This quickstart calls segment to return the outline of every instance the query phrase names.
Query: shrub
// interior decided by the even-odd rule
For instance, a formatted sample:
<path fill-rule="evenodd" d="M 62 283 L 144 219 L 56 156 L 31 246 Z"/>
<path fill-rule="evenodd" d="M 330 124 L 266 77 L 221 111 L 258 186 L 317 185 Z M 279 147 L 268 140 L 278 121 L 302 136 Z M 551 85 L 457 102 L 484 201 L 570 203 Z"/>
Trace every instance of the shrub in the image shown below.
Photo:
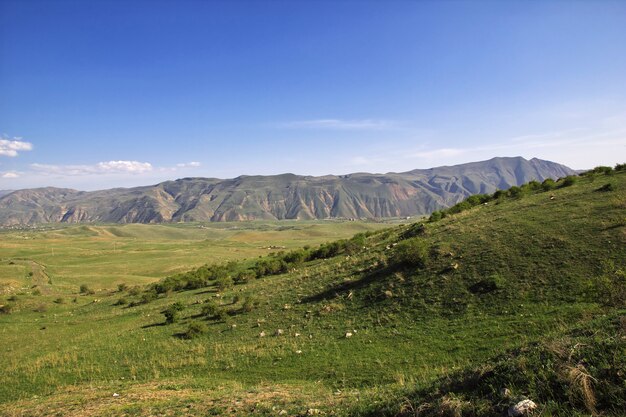
<path fill-rule="evenodd" d="M 230 288 L 234 285 L 234 281 L 230 275 L 226 275 L 224 276 L 220 276 L 215 282 L 216 287 L 219 291 L 223 291 Z"/>
<path fill-rule="evenodd" d="M 507 192 L 503 190 L 497 190 L 492 196 L 492 198 L 497 200 L 498 199 L 505 197 L 507 194 Z"/>
<path fill-rule="evenodd" d="M 616 171 L 626 171 L 626 163 L 622 163 L 624 164 L 616 164 L 615 168 L 613 169 Z"/>
<path fill-rule="evenodd" d="M 426 234 L 426 228 L 424 224 L 422 223 L 415 223 L 411 225 L 410 225 L 404 233 L 402 233 L 401 238 L 403 239 L 407 239 L 419 236 L 422 236 Z"/>
<path fill-rule="evenodd" d="M 596 191 L 601 192 L 608 192 L 616 190 L 612 183 L 608 183 L 597 189 L 596 190 Z"/>
<path fill-rule="evenodd" d="M 611 174 L 613 170 L 613 168 L 608 166 L 598 166 L 584 174 Z"/>
<path fill-rule="evenodd" d="M 490 276 L 481 280 L 469 287 L 470 291 L 475 294 L 485 294 L 503 288 L 505 284 L 504 278 L 497 274 L 494 274 Z"/>
<path fill-rule="evenodd" d="M 65 303 L 65 299 L 61 297 L 54 299 L 54 303 L 59 304 L 63 304 Z"/>
<path fill-rule="evenodd" d="M 0 306 L 0 314 L 7 314 L 7 315 L 12 313 L 14 309 L 14 304 L 10 303 L 9 304 L 1 305 Z"/>
<path fill-rule="evenodd" d="M 256 278 L 256 274 L 254 271 L 250 270 L 245 270 L 238 273 L 234 280 L 235 285 L 236 284 L 244 284 L 255 278 Z"/>
<path fill-rule="evenodd" d="M 127 290 L 128 288 L 127 284 L 125 283 L 121 283 L 117 285 L 118 291 L 119 292 L 123 292 Z"/>
<path fill-rule="evenodd" d="M 430 216 L 428 220 L 430 222 L 435 222 L 440 220 L 445 217 L 445 213 L 442 211 L 434 211 Z"/>
<path fill-rule="evenodd" d="M 540 191 L 542 188 L 542 184 L 535 180 L 533 180 L 525 184 L 521 187 L 523 188 L 530 191 Z"/>
<path fill-rule="evenodd" d="M 139 299 L 139 304 L 146 304 L 156 299 L 158 296 L 157 292 L 152 288 L 147 290 L 141 295 L 140 301 Z"/>
<path fill-rule="evenodd" d="M 34 311 L 39 313 L 43 313 L 47 312 L 48 307 L 44 304 L 39 304 L 34 310 Z"/>
<path fill-rule="evenodd" d="M 133 286 L 128 290 L 128 294 L 132 296 L 137 296 L 140 294 L 141 290 L 138 286 Z"/>
<path fill-rule="evenodd" d="M 13 295 L 11 296 L 6 300 L 13 302 L 19 301 L 18 300 L 18 299 L 17 295 Z"/>
<path fill-rule="evenodd" d="M 395 248 L 392 258 L 395 263 L 409 266 L 422 267 L 426 266 L 428 258 L 428 246 L 424 241 L 418 238 L 410 238 L 412 239 L 405 240 L 399 243 Z"/>
<path fill-rule="evenodd" d="M 283 260 L 288 263 L 291 264 L 298 265 L 302 263 L 307 259 L 308 253 L 301 249 L 300 250 L 296 250 L 289 252 L 283 256 Z"/>
<path fill-rule="evenodd" d="M 128 304 L 127 298 L 121 297 L 118 301 L 114 303 L 114 305 L 119 306 Z"/>
<path fill-rule="evenodd" d="M 252 296 L 248 296 L 244 301 L 242 307 L 242 311 L 246 312 L 250 312 L 254 310 L 259 304 L 259 302 L 256 298 Z"/>
<path fill-rule="evenodd" d="M 543 190 L 544 191 L 548 191 L 553 189 L 556 188 L 556 183 L 553 179 L 549 178 L 547 178 L 541 183 L 541 187 Z"/>
<path fill-rule="evenodd" d="M 34 289 L 31 294 L 34 296 L 40 296 L 41 294 L 41 290 L 39 289 Z"/>
<path fill-rule="evenodd" d="M 166 324 L 171 324 L 177 322 L 179 317 L 179 313 L 185 309 L 185 305 L 180 302 L 175 302 L 166 308 L 162 313 L 165 317 L 166 321 Z"/>
<path fill-rule="evenodd" d="M 560 186 L 563 187 L 567 187 L 572 185 L 577 181 L 577 177 L 573 176 L 570 175 L 562 179 Z"/>
<path fill-rule="evenodd" d="M 215 301 L 211 300 L 207 300 L 207 302 L 203 306 L 201 310 L 201 314 L 206 317 L 210 319 L 219 320 L 224 319 L 226 315 L 226 312 L 222 306 L 218 305 Z"/>
<path fill-rule="evenodd" d="M 95 293 L 88 285 L 84 284 L 81 284 L 79 290 L 80 294 L 86 295 L 90 295 Z"/>
<path fill-rule="evenodd" d="M 193 321 L 195 322 L 190 323 L 186 331 L 183 333 L 183 337 L 187 339 L 192 339 L 207 333 L 208 329 L 207 325 L 201 322 Z"/>
<path fill-rule="evenodd" d="M 509 188 L 508 193 L 511 197 L 516 198 L 522 197 L 523 195 L 523 190 L 521 187 L 515 186 L 513 186 Z"/>

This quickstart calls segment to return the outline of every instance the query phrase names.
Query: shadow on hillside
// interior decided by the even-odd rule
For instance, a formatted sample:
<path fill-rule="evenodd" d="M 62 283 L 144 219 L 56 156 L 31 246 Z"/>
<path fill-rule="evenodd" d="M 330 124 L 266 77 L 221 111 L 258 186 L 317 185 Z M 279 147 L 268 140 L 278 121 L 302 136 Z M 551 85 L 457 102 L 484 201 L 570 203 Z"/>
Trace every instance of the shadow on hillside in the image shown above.
<path fill-rule="evenodd" d="M 164 326 L 168 323 L 162 322 L 158 322 L 160 323 L 155 323 L 141 326 L 142 329 L 145 329 L 155 327 L 159 327 Z"/>
<path fill-rule="evenodd" d="M 387 277 L 398 269 L 395 267 L 385 267 L 380 269 L 376 269 L 365 273 L 360 279 L 335 285 L 323 291 L 313 295 L 303 298 L 302 303 L 313 303 L 336 298 L 343 293 L 349 293 L 350 291 L 367 287 L 376 282 L 379 282 Z"/>

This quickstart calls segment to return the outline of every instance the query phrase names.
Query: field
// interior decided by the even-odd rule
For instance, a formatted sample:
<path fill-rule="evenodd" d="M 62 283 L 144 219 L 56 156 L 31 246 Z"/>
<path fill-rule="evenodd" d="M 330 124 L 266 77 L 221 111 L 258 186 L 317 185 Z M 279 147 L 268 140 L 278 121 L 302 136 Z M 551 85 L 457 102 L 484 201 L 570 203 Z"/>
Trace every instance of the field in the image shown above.
<path fill-rule="evenodd" d="M 124 225 L 52 225 L 42 226 L 37 229 L 9 230 L 0 230 L 0 295 L 29 291 L 35 286 L 41 291 L 47 293 L 75 293 L 83 283 L 94 289 L 112 289 L 123 283 L 129 285 L 146 284 L 174 273 L 186 271 L 206 263 L 216 263 L 265 255 L 280 248 L 289 249 L 352 236 L 356 233 L 388 227 L 390 223 L 325 221 L 287 221 L 277 222 L 204 223 L 153 225 L 132 224 Z"/>
<path fill-rule="evenodd" d="M 496 416 L 524 397 L 538 403 L 538 414 L 549 416 L 623 415 L 626 393 L 623 379 L 626 369 L 626 173 L 610 173 L 581 177 L 545 191 L 529 187 L 450 214 L 441 220 L 382 228 L 378 225 L 353 223 L 300 225 L 292 223 L 256 224 L 232 231 L 232 225 L 135 226 L 72 227 L 40 232 L 6 232 L 12 239 L 2 240 L 3 268 L 26 268 L 24 264 L 7 265 L 12 258 L 43 265 L 61 292 L 35 295 L 30 290 L 1 300 L 12 308 L 0 317 L 0 414 L 10 416 L 181 415 Z M 257 270 L 256 277 L 233 283 L 217 272 L 200 270 L 182 274 L 158 289 L 148 286 L 139 291 L 117 290 L 114 284 L 147 282 L 225 257 L 249 259 L 230 265 L 229 274 L 238 277 Z M 269 246 L 299 247 L 307 244 L 313 248 L 258 258 Z M 326 251 L 317 244 L 369 230 Z M 263 262 L 284 262 L 286 269 L 259 273 Z M 78 285 L 85 282 L 102 289 L 95 294 L 77 294 Z M 33 277 L 22 276 L 21 286 L 40 275 L 32 264 Z M 177 307 L 171 321 L 162 313 Z M 193 280 L 202 275 L 207 282 L 201 285 Z"/>

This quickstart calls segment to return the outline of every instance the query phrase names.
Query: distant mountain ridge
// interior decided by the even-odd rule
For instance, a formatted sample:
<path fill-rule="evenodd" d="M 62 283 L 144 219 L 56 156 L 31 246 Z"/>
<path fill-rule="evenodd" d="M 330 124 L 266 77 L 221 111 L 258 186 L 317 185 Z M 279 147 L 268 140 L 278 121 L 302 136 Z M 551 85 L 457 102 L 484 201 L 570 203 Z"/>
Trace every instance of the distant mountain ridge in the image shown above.
<path fill-rule="evenodd" d="M 519 157 L 499 157 L 485 161 L 426 169 L 418 169 L 402 173 L 373 174 L 359 173 L 337 176 L 331 175 L 319 177 L 286 174 L 270 176 L 241 176 L 233 179 L 199 178 L 185 178 L 142 187 L 112 189 L 89 192 L 51 187 L 19 190 L 0 197 L 0 224 L 4 226 L 59 222 L 150 223 L 193 221 L 229 221 L 252 220 L 403 217 L 427 214 L 435 210 L 453 205 L 472 194 L 489 193 L 533 180 L 553 179 L 575 174 L 574 170 L 559 164 L 534 158 L 529 160 Z"/>

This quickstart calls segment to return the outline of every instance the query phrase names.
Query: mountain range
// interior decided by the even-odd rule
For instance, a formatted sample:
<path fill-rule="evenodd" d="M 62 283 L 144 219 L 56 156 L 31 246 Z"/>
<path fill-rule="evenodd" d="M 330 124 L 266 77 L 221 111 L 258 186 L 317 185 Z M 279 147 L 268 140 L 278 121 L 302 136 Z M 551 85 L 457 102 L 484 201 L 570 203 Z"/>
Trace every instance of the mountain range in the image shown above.
<path fill-rule="evenodd" d="M 555 179 L 575 174 L 574 170 L 560 164 L 535 158 L 528 160 L 521 157 L 497 157 L 487 161 L 385 174 L 356 173 L 347 175 L 303 176 L 288 174 L 269 176 L 241 176 L 233 179 L 199 178 L 185 178 L 149 186 L 110 189 L 90 192 L 50 187 L 19 190 L 0 196 L 0 226 L 61 222 L 150 223 L 200 221 L 230 221 L 292 219 L 366 218 L 400 217 L 422 215 L 456 204 L 472 194 L 489 193 L 533 180 Z"/>

